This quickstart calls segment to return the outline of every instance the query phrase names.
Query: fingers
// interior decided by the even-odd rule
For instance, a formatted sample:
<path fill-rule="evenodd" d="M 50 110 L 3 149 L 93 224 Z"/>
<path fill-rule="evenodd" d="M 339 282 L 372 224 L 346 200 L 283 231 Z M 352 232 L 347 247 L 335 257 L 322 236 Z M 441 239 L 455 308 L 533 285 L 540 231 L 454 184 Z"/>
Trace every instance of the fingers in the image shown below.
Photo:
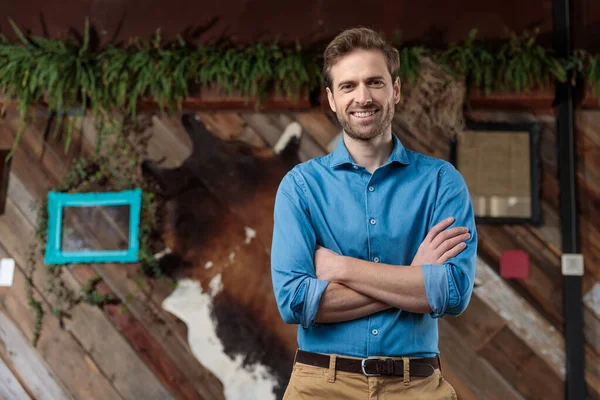
<path fill-rule="evenodd" d="M 438 251 L 438 254 L 444 254 L 445 252 L 450 250 L 454 248 L 454 247 L 462 242 L 464 242 L 470 238 L 470 234 L 469 233 L 465 233 L 458 236 L 453 237 L 444 241 L 436 250 Z"/>
<path fill-rule="evenodd" d="M 452 239 L 456 237 L 464 234 L 468 232 L 468 228 L 464 227 L 455 227 L 440 233 L 433 239 L 431 243 L 433 248 L 437 248 L 443 243 L 448 240 Z"/>
<path fill-rule="evenodd" d="M 438 234 L 443 231 L 454 222 L 454 217 L 450 217 L 445 219 L 431 228 L 431 229 L 428 233 L 424 241 L 425 242 L 429 243 L 433 241 Z"/>
<path fill-rule="evenodd" d="M 469 240 L 471 236 L 467 227 L 456 227 L 448 229 L 451 224 L 456 220 L 452 217 L 448 217 L 430 229 L 426 237 L 419 247 L 417 254 L 415 255 L 415 259 L 420 262 L 424 260 L 429 263 L 434 262 L 442 263 L 446 262 L 451 258 L 456 256 L 466 248 L 465 241 Z"/>
<path fill-rule="evenodd" d="M 448 251 L 443 254 L 438 260 L 438 263 L 445 263 L 445 262 L 461 253 L 466 247 L 466 243 L 462 242 L 461 242 Z"/>

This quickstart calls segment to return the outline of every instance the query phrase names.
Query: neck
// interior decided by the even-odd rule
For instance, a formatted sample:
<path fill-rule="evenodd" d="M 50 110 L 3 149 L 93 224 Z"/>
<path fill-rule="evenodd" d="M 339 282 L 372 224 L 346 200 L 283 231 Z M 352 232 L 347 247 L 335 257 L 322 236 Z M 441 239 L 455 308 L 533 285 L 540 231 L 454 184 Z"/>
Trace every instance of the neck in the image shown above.
<path fill-rule="evenodd" d="M 392 151 L 393 147 L 392 133 L 391 130 L 368 141 L 363 141 L 350 138 L 347 134 L 344 133 L 343 139 L 347 149 L 353 160 L 358 164 L 363 166 L 371 173 L 387 162 Z"/>

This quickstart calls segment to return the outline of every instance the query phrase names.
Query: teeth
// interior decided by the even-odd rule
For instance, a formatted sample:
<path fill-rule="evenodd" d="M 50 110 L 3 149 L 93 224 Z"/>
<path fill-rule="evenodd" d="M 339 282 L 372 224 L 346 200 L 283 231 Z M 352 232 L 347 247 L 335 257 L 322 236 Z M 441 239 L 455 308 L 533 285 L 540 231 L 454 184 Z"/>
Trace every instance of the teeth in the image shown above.
<path fill-rule="evenodd" d="M 357 112 L 353 113 L 356 117 L 363 118 L 365 118 L 375 114 L 375 111 L 372 111 L 368 112 Z"/>

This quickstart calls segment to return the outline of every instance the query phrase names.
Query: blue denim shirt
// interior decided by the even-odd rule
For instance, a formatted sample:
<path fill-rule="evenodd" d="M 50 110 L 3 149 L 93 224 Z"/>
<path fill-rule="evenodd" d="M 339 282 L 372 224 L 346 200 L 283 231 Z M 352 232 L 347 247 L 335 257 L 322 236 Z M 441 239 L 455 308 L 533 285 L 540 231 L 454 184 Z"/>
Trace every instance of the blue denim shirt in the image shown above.
<path fill-rule="evenodd" d="M 285 323 L 298 324 L 298 344 L 300 349 L 313 352 L 361 357 L 388 356 L 432 357 L 438 353 L 438 318 L 447 315 L 457 316 L 465 310 L 471 297 L 475 274 L 477 237 L 471 201 L 464 179 L 450 163 L 406 150 L 394 134 L 394 147 L 388 161 L 372 174 L 353 161 L 342 139 L 334 153 L 297 165 L 285 176 L 278 189 L 274 211 L 274 228 L 271 257 L 273 286 L 279 310 Z M 471 235 L 465 250 L 444 264 L 422 265 L 427 298 L 433 313 L 419 314 L 393 308 L 358 319 L 339 323 L 315 323 L 319 301 L 329 282 L 315 278 L 314 254 L 317 243 L 342 255 L 370 261 L 402 266 L 410 265 L 422 241 L 433 226 L 450 216 L 455 218 L 454 226 L 467 226 Z"/>

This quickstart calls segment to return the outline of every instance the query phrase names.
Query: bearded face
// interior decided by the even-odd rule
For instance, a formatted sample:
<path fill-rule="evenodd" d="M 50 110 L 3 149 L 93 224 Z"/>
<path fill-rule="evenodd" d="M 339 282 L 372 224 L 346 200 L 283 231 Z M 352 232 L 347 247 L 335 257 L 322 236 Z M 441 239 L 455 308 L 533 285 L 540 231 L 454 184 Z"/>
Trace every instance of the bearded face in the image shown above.
<path fill-rule="evenodd" d="M 331 69 L 332 83 L 331 91 L 328 87 L 328 100 L 346 134 L 353 139 L 363 141 L 369 141 L 391 130 L 391 123 L 395 110 L 395 104 L 400 100 L 400 86 L 399 81 L 393 82 L 382 53 L 376 50 L 364 50 L 360 49 L 343 56 Z"/>

